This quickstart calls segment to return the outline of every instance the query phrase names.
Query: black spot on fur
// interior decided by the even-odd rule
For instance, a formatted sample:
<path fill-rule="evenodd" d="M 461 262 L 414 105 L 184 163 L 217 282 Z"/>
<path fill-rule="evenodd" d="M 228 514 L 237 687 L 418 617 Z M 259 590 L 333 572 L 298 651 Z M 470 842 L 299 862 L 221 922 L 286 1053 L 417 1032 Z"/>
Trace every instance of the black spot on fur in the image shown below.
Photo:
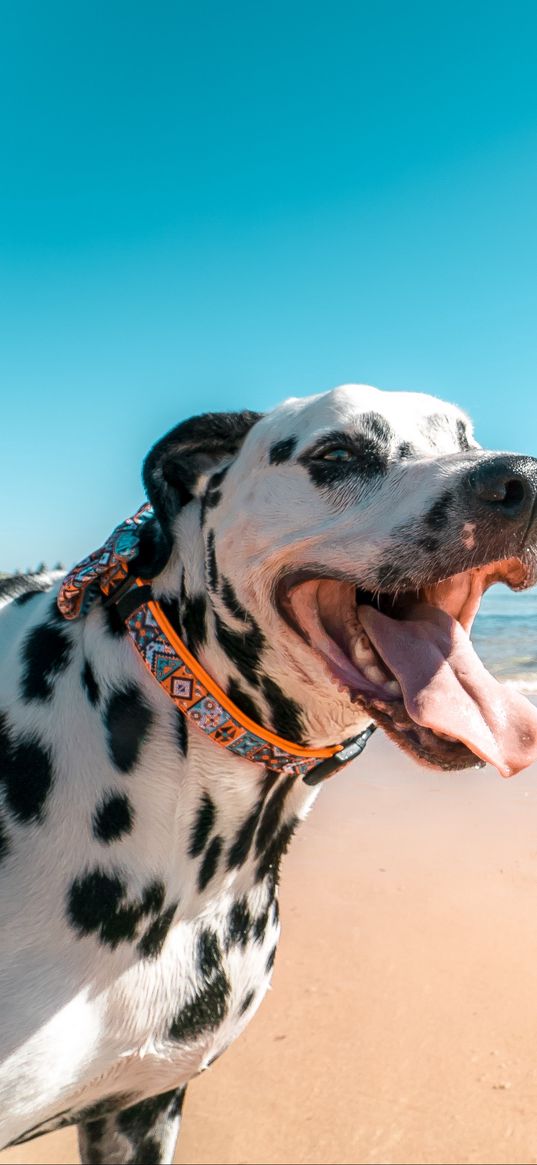
<path fill-rule="evenodd" d="M 127 634 L 127 630 L 124 622 L 115 606 L 102 607 L 106 627 L 108 631 L 113 637 L 120 638 Z"/>
<path fill-rule="evenodd" d="M 11 740 L 8 728 L 6 715 L 0 712 L 0 780 L 8 763 L 11 751 Z"/>
<path fill-rule="evenodd" d="M 298 818 L 293 817 L 282 827 L 268 846 L 259 864 L 256 877 L 259 881 L 270 875 L 274 882 L 278 882 L 281 861 L 287 850 L 298 824 Z"/>
<path fill-rule="evenodd" d="M 165 890 L 161 882 L 153 882 L 145 891 L 140 900 L 128 901 L 125 881 L 121 876 L 97 868 L 73 880 L 67 896 L 67 915 L 70 923 L 81 938 L 95 933 L 103 943 L 114 949 L 122 942 L 131 941 L 135 938 L 138 924 L 145 915 L 161 909 Z"/>
<path fill-rule="evenodd" d="M 255 722 L 259 724 L 261 719 L 260 713 L 253 699 L 246 693 L 242 689 L 238 683 L 232 678 L 228 685 L 228 694 L 233 703 L 248 717 Z"/>
<path fill-rule="evenodd" d="M 197 961 L 200 972 L 205 979 L 209 979 L 220 970 L 221 966 L 222 958 L 219 941 L 215 932 L 206 927 L 201 930 L 198 940 Z"/>
<path fill-rule="evenodd" d="M 92 1141 L 97 1142 L 101 1140 L 106 1128 L 106 1120 L 103 1116 L 88 1123 L 87 1136 L 89 1133 L 89 1139 Z"/>
<path fill-rule="evenodd" d="M 251 989 L 244 998 L 240 1006 L 238 1014 L 241 1016 L 249 1009 L 255 997 L 255 992 Z"/>
<path fill-rule="evenodd" d="M 278 735 L 291 742 L 301 745 L 303 741 L 303 727 L 301 711 L 299 706 L 292 698 L 285 696 L 278 684 L 268 676 L 264 676 L 262 682 L 262 690 L 269 706 L 272 724 L 275 731 Z"/>
<path fill-rule="evenodd" d="M 8 855 L 10 848 L 10 842 L 6 826 L 2 818 L 0 816 L 0 863 Z"/>
<path fill-rule="evenodd" d="M 53 778 L 52 763 L 49 751 L 39 743 L 34 737 L 22 738 L 12 742 L 5 723 L 2 717 L 0 724 L 0 778 L 5 790 L 6 807 L 19 822 L 42 821 L 46 801 L 52 786 Z"/>
<path fill-rule="evenodd" d="M 181 637 L 182 633 L 179 611 L 179 606 L 177 598 L 170 599 L 162 596 L 159 600 L 159 604 L 168 621 L 177 634 Z"/>
<path fill-rule="evenodd" d="M 413 589 L 412 581 L 405 576 L 401 576 L 400 568 L 396 562 L 382 564 L 378 569 L 377 574 L 377 585 L 380 590 L 390 590 L 396 588 L 399 590 L 409 590 Z"/>
<path fill-rule="evenodd" d="M 256 622 L 253 618 L 240 602 L 231 583 L 228 579 L 223 578 L 222 582 L 221 597 L 223 602 L 232 615 L 246 624 L 252 624 Z"/>
<path fill-rule="evenodd" d="M 113 692 L 107 703 L 104 713 L 104 722 L 107 734 L 109 752 L 114 765 L 123 773 L 129 773 L 137 762 L 143 744 L 147 738 L 153 719 L 153 714 L 137 685 L 129 682 L 124 687 Z"/>
<path fill-rule="evenodd" d="M 186 596 L 181 611 L 181 617 L 184 637 L 188 648 L 195 655 L 198 650 L 206 641 L 206 597 L 200 594 L 192 597 Z"/>
<path fill-rule="evenodd" d="M 202 796 L 190 836 L 189 855 L 192 858 L 200 855 L 205 847 L 211 832 L 213 828 L 216 815 L 215 803 L 205 791 Z"/>
<path fill-rule="evenodd" d="M 165 886 L 161 880 L 155 879 L 145 889 L 142 895 L 141 904 L 141 913 L 145 915 L 150 913 L 157 914 L 162 910 L 165 898 Z"/>
<path fill-rule="evenodd" d="M 186 1090 L 186 1086 L 175 1090 L 175 1097 L 171 1103 L 168 1114 L 171 1119 L 175 1118 L 181 1115 L 183 1107 Z"/>
<path fill-rule="evenodd" d="M 106 1127 L 106 1122 L 105 1118 L 99 1118 L 93 1121 L 88 1121 L 81 1126 L 81 1135 L 85 1141 L 87 1146 L 86 1156 L 91 1161 L 91 1165 L 105 1165 L 102 1149 L 102 1142 Z"/>
<path fill-rule="evenodd" d="M 150 1133 L 159 1117 L 166 1115 L 172 1117 L 180 1115 L 186 1089 L 173 1089 L 155 1096 L 147 1098 L 118 1113 L 117 1122 L 119 1130 L 132 1140 L 136 1141 Z"/>
<path fill-rule="evenodd" d="M 204 890 L 215 875 L 217 868 L 222 848 L 223 842 L 221 836 L 216 836 L 209 845 L 205 854 L 198 876 L 198 888 L 201 893 Z"/>
<path fill-rule="evenodd" d="M 277 949 L 276 944 L 272 949 L 267 959 L 266 966 L 266 973 L 270 974 L 273 968 L 275 960 Z"/>
<path fill-rule="evenodd" d="M 456 428 L 460 451 L 467 451 L 471 448 L 468 437 L 467 429 L 465 423 L 459 418 L 456 423 Z"/>
<path fill-rule="evenodd" d="M 178 905 L 174 902 L 167 910 L 156 918 L 137 945 L 137 949 L 144 958 L 155 958 L 160 954 L 175 914 Z"/>
<path fill-rule="evenodd" d="M 81 675 L 81 682 L 92 705 L 98 704 L 99 696 L 99 688 L 92 668 L 88 660 L 85 660 Z"/>
<path fill-rule="evenodd" d="M 97 808 L 93 816 L 93 834 L 101 842 L 108 844 L 132 832 L 134 816 L 133 810 L 128 798 L 125 794 L 114 793 L 107 796 Z"/>
<path fill-rule="evenodd" d="M 160 1142 L 154 1137 L 149 1136 L 142 1139 L 137 1146 L 135 1154 L 131 1159 L 131 1165 L 163 1165 L 163 1159 Z"/>
<path fill-rule="evenodd" d="M 387 420 L 380 414 L 372 411 L 372 412 L 361 414 L 360 423 L 377 442 L 380 446 L 384 448 L 389 445 L 394 435 L 393 431 Z"/>
<path fill-rule="evenodd" d="M 250 616 L 248 622 L 240 632 L 234 631 L 215 614 L 215 627 L 217 639 L 224 652 L 235 665 L 244 678 L 254 686 L 258 686 L 259 680 L 257 674 L 265 641 L 263 634 L 254 619 Z"/>
<path fill-rule="evenodd" d="M 230 613 L 244 625 L 239 632 L 233 630 L 217 616 L 215 621 L 217 637 L 225 652 L 245 678 L 256 687 L 258 683 L 257 670 L 265 643 L 263 634 L 255 618 L 240 602 L 230 581 L 222 578 L 221 597 Z"/>
<path fill-rule="evenodd" d="M 122 878 L 97 869 L 74 880 L 68 894 L 68 919 L 81 938 L 96 933 L 100 936 L 102 942 L 114 949 L 120 942 L 132 940 L 135 936 L 136 928 L 140 915 L 136 906 L 126 903 L 126 885 Z"/>
<path fill-rule="evenodd" d="M 215 550 L 215 537 L 214 530 L 210 529 L 208 533 L 207 538 L 207 573 L 209 589 L 215 592 L 218 587 L 218 569 Z"/>
<path fill-rule="evenodd" d="M 265 769 L 262 779 L 262 789 L 264 797 L 267 798 L 274 786 L 279 780 L 281 774 L 273 770 Z"/>
<path fill-rule="evenodd" d="M 409 460 L 416 456 L 416 449 L 411 443 L 407 442 L 403 442 L 397 449 L 397 456 L 400 461 Z"/>
<path fill-rule="evenodd" d="M 425 524 L 433 530 L 437 531 L 445 528 L 449 520 L 449 513 L 454 500 L 452 492 L 446 492 L 443 496 L 438 499 L 431 507 L 425 516 Z"/>
<path fill-rule="evenodd" d="M 252 921 L 245 897 L 235 902 L 231 909 L 229 916 L 228 929 L 228 937 L 230 944 L 238 944 L 244 947 L 248 940 Z"/>
<path fill-rule="evenodd" d="M 263 912 L 257 917 L 254 923 L 253 928 L 254 937 L 257 942 L 261 943 L 264 939 L 269 920 L 270 906 L 267 906 Z"/>
<path fill-rule="evenodd" d="M 229 851 L 227 863 L 229 869 L 235 868 L 239 868 L 243 865 L 247 858 L 251 848 L 255 832 L 263 806 L 263 802 L 259 802 L 238 830 L 236 837 Z"/>
<path fill-rule="evenodd" d="M 212 798 L 207 793 L 203 793 L 202 800 L 200 800 L 198 811 L 196 815 L 196 819 L 193 823 L 190 839 L 189 853 L 191 857 L 198 857 L 204 850 L 214 824 L 215 815 L 217 815 Z"/>
<path fill-rule="evenodd" d="M 206 1031 L 215 1030 L 225 1018 L 229 993 L 229 983 L 224 972 L 220 972 L 205 988 L 200 991 L 190 1003 L 186 1004 L 173 1020 L 170 1029 L 170 1037 L 177 1041 L 188 1041 L 194 1039 Z"/>
<path fill-rule="evenodd" d="M 431 537 L 427 538 L 422 538 L 418 540 L 418 546 L 423 550 L 428 553 L 433 553 L 438 549 L 440 544 L 439 540 Z"/>
<path fill-rule="evenodd" d="M 231 466 L 228 464 L 212 474 L 208 484 L 208 489 L 214 490 L 221 486 Z"/>
<path fill-rule="evenodd" d="M 106 1097 L 92 1105 L 86 1107 L 76 1113 L 76 1122 L 95 1121 L 101 1121 L 108 1116 L 114 1116 L 127 1104 L 133 1100 L 135 1094 L 129 1093 L 120 1093 Z"/>
<path fill-rule="evenodd" d="M 205 496 L 205 509 L 214 508 L 218 505 L 221 500 L 222 495 L 220 490 L 208 490 Z"/>
<path fill-rule="evenodd" d="M 198 947 L 198 961 L 204 985 L 191 1002 L 185 1005 L 173 1020 L 170 1029 L 170 1037 L 178 1041 L 186 1041 L 194 1039 L 205 1031 L 212 1030 L 218 1027 L 225 1017 L 230 990 L 230 985 L 223 967 L 220 949 L 216 935 L 206 928 L 201 932 Z"/>
<path fill-rule="evenodd" d="M 372 430 L 377 429 L 376 414 L 368 414 L 368 418 L 373 418 L 369 427 L 371 432 L 350 434 L 346 431 L 335 431 L 325 435 L 322 444 L 315 450 L 304 454 L 298 459 L 307 470 L 311 479 L 316 486 L 329 488 L 372 480 L 386 474 L 388 466 L 388 450 L 387 441 L 384 436 L 377 437 Z M 330 448 L 336 447 L 346 448 L 352 455 L 351 459 L 344 461 L 329 461 L 322 455 Z"/>
<path fill-rule="evenodd" d="M 295 778 L 291 775 L 284 778 L 268 801 L 262 815 L 256 837 L 256 852 L 258 856 L 266 850 L 267 846 L 271 844 L 275 836 L 280 823 L 286 799 L 295 782 Z"/>
<path fill-rule="evenodd" d="M 188 725 L 187 718 L 183 712 L 177 708 L 176 711 L 175 720 L 176 738 L 179 750 L 185 758 L 187 756 L 188 748 Z"/>
<path fill-rule="evenodd" d="M 27 700 L 35 699 L 46 700 L 51 696 L 55 679 L 68 664 L 70 653 L 70 643 L 60 628 L 43 624 L 31 631 L 24 644 L 22 653 L 23 667 L 21 686 L 23 698 Z"/>
<path fill-rule="evenodd" d="M 220 487 L 229 469 L 229 465 L 211 475 L 206 490 L 202 498 L 201 503 L 200 516 L 202 527 L 205 521 L 207 510 L 216 507 L 221 500 L 222 495 Z"/>
<path fill-rule="evenodd" d="M 107 1125 L 106 1116 L 101 1116 L 86 1122 L 85 1132 L 89 1142 L 93 1145 L 98 1144 L 102 1139 L 106 1130 Z"/>
<path fill-rule="evenodd" d="M 138 549 L 134 558 L 130 560 L 129 569 L 131 574 L 142 579 L 152 580 L 158 576 L 167 564 L 170 549 L 169 542 L 156 518 L 152 518 L 139 526 L 137 531 L 138 543 Z"/>
<path fill-rule="evenodd" d="M 269 459 L 271 464 L 281 464 L 289 460 L 292 456 L 296 448 L 297 440 L 297 436 L 292 436 L 288 438 L 280 440 L 272 445 L 269 452 Z"/>

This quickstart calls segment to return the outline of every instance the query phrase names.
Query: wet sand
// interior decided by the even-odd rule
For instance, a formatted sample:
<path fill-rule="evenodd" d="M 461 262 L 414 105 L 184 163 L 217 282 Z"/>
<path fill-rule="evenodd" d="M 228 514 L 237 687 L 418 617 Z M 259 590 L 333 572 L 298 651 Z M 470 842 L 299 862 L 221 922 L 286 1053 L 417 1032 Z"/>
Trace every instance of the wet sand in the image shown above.
<path fill-rule="evenodd" d="M 244 1036 L 188 1090 L 178 1164 L 269 1165 L 279 1163 L 472 1163 L 516 1165 L 537 1162 L 537 767 L 507 782 L 492 770 L 444 775 L 419 768 L 378 736 L 359 763 L 327 784 L 285 860 L 282 883 L 283 932 L 271 992 Z M 68 1130 L 0 1154 L 0 1165 L 77 1162 L 75 1132 Z"/>

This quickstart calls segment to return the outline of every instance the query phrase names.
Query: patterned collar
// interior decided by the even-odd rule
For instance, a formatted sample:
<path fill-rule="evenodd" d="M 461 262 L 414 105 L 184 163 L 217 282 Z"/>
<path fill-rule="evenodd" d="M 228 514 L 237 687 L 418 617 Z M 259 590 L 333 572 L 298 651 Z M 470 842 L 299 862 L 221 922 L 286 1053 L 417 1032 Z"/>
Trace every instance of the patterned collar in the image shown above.
<path fill-rule="evenodd" d="M 309 785 L 316 785 L 360 755 L 376 726 L 371 725 L 356 737 L 337 745 L 322 749 L 308 749 L 288 741 L 257 725 L 236 706 L 195 659 L 170 623 L 162 607 L 152 596 L 151 586 L 136 576 L 134 560 L 139 552 L 141 527 L 154 517 L 152 507 L 147 504 L 116 528 L 104 545 L 77 565 L 65 576 L 58 595 L 58 608 L 67 620 L 78 618 L 98 597 L 107 606 L 113 606 L 122 620 L 140 658 L 180 711 L 215 743 L 229 752 L 277 772 L 300 777 Z"/>

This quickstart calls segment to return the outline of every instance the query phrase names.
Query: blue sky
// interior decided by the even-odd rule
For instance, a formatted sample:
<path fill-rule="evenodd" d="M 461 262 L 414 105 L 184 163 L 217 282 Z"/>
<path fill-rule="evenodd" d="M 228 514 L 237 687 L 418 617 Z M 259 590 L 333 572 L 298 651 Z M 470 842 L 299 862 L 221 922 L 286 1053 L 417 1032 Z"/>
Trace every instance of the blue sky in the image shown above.
<path fill-rule="evenodd" d="M 535 75 L 536 4 L 413 0 L 243 3 L 67 3 L 62 0 L 19 0 L 0 9 L 0 374 L 2 389 L 0 471 L 3 519 L 0 570 L 78 557 L 96 546 L 141 501 L 140 464 L 146 450 L 166 429 L 185 416 L 212 408 L 268 408 L 287 396 L 323 390 L 346 380 L 364 380 L 385 388 L 422 389 L 456 401 L 472 412 L 482 443 L 537 454 L 537 83 Z"/>

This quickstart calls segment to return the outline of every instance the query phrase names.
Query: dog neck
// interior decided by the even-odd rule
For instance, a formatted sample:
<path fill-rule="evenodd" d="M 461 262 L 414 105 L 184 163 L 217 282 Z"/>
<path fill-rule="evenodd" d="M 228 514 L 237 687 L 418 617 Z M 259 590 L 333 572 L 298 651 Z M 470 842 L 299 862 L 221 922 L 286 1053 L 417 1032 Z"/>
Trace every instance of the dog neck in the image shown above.
<path fill-rule="evenodd" d="M 285 627 L 272 604 L 265 604 L 262 612 L 245 607 L 239 596 L 237 581 L 221 574 L 212 556 L 210 534 L 202 522 L 203 504 L 197 498 L 181 512 L 176 521 L 172 551 L 165 568 L 153 582 L 154 598 L 177 604 L 177 620 L 181 635 L 188 648 L 212 678 L 242 712 L 257 724 L 298 745 L 310 748 L 324 748 L 359 734 L 370 724 L 370 717 L 352 704 L 349 698 L 338 691 L 328 677 L 323 664 L 315 659 L 310 649 Z"/>

